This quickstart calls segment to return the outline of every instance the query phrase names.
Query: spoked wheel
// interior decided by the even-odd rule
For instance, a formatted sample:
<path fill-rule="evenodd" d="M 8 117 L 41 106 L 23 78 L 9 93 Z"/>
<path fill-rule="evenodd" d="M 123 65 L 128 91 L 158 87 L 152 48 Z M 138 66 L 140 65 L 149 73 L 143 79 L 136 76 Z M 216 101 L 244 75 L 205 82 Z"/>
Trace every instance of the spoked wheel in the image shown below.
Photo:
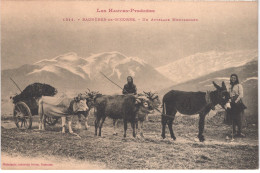
<path fill-rule="evenodd" d="M 51 126 L 53 126 L 58 122 L 59 118 L 57 117 L 47 116 L 46 119 L 46 123 Z"/>
<path fill-rule="evenodd" d="M 32 126 L 32 115 L 30 109 L 26 104 L 27 103 L 21 102 L 19 102 L 15 104 L 13 115 L 14 121 L 17 127 L 17 128 L 22 129 L 30 129 Z"/>

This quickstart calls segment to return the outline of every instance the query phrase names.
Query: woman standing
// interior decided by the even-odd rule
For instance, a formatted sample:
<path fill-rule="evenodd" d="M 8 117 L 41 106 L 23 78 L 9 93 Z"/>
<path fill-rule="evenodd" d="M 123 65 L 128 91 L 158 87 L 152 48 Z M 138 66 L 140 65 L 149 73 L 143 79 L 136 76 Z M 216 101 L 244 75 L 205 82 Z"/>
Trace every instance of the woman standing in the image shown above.
<path fill-rule="evenodd" d="M 229 91 L 231 99 L 231 109 L 229 113 L 230 113 L 232 121 L 234 135 L 238 137 L 242 137 L 246 136 L 242 133 L 242 124 L 244 113 L 244 109 L 246 109 L 246 107 L 243 103 L 242 101 L 243 95 L 243 87 L 239 82 L 238 76 L 235 74 L 231 74 L 230 78 L 230 82 Z M 237 126 L 237 130 L 236 132 L 236 128 Z"/>

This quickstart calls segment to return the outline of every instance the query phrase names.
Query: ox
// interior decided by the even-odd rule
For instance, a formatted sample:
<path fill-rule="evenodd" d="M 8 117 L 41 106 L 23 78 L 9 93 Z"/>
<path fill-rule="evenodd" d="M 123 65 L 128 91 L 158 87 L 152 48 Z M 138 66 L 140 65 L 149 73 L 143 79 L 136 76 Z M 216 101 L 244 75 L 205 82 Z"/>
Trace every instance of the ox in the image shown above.
<path fill-rule="evenodd" d="M 137 113 L 140 109 L 142 107 L 146 109 L 148 109 L 149 105 L 148 106 L 148 101 L 143 98 L 132 95 L 115 95 L 113 96 L 100 96 L 95 99 L 95 106 L 96 110 L 95 115 L 96 115 L 95 126 L 95 135 L 97 135 L 97 130 L 99 127 L 99 136 L 101 136 L 101 132 L 102 126 L 107 116 L 113 119 L 123 119 L 124 125 L 124 137 L 126 137 L 127 123 L 128 122 L 130 122 L 133 130 L 133 137 L 137 136 L 136 135 L 135 131 L 136 117 Z"/>
<path fill-rule="evenodd" d="M 76 112 L 76 114 L 78 117 L 78 121 L 76 127 L 76 128 L 80 129 L 82 128 L 81 124 L 82 120 L 82 117 L 84 117 L 85 127 L 86 131 L 89 127 L 89 126 L 87 122 L 88 121 L 88 117 L 90 109 L 94 108 L 94 101 L 97 96 L 101 96 L 102 94 L 97 91 L 98 92 L 94 91 L 90 91 L 90 89 L 88 89 L 87 93 L 86 91 L 86 96 L 85 96 L 87 103 L 87 105 L 89 109 L 86 111 L 80 111 Z M 79 95 L 75 100 L 80 100 L 82 96 Z"/>
<path fill-rule="evenodd" d="M 38 110 L 39 118 L 39 130 L 45 130 L 45 126 L 46 118 L 50 116 L 59 117 L 61 117 L 62 121 L 62 133 L 65 133 L 65 129 L 66 119 L 68 120 L 68 124 L 69 132 L 73 134 L 72 126 L 71 128 L 72 119 L 72 115 L 74 115 L 78 113 L 79 112 L 86 111 L 89 109 L 86 103 L 87 102 L 85 98 L 82 98 L 78 100 L 74 98 L 67 98 L 66 96 L 60 97 L 54 97 L 44 96 L 39 99 L 39 106 Z"/>
<path fill-rule="evenodd" d="M 199 114 L 199 131 L 198 138 L 202 143 L 205 139 L 203 135 L 204 127 L 205 116 L 208 114 L 211 109 L 214 109 L 215 105 L 219 104 L 226 109 L 231 107 L 229 101 L 230 97 L 224 82 L 222 82 L 222 87 L 218 86 L 214 81 L 213 84 L 216 89 L 215 91 L 205 92 L 186 92 L 182 91 L 172 90 L 165 94 L 163 98 L 163 108 L 162 121 L 161 119 L 162 125 L 162 135 L 161 133 L 162 138 L 165 138 L 165 127 L 167 123 L 168 125 L 171 136 L 171 138 L 175 140 L 176 138 L 173 132 L 172 126 L 175 115 L 177 111 L 183 114 L 190 115 Z"/>
<path fill-rule="evenodd" d="M 138 96 L 144 99 L 148 99 L 149 107 L 149 109 L 148 109 L 144 107 L 140 107 L 136 113 L 136 126 L 137 132 L 140 131 L 140 136 L 143 137 L 143 125 L 144 121 L 148 118 L 148 114 L 152 113 L 151 112 L 151 110 L 158 108 L 161 103 L 159 99 L 158 94 L 157 94 L 150 92 L 144 92 L 144 96 L 143 94 L 138 94 Z M 114 135 L 117 135 L 116 129 L 117 127 L 118 119 L 113 119 Z"/>

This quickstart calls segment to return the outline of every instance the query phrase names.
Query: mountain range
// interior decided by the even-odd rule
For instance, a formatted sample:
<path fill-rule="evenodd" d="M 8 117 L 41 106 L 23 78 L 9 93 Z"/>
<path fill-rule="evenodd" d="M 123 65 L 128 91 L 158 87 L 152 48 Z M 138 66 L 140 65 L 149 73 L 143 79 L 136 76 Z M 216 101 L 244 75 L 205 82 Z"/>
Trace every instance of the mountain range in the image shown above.
<path fill-rule="evenodd" d="M 106 79 L 100 72 L 104 74 L 113 81 L 122 87 L 126 82 L 126 78 L 130 75 L 134 78 L 134 82 L 137 86 L 139 92 L 145 91 L 158 90 L 174 84 L 171 80 L 168 79 L 157 71 L 151 66 L 141 59 L 137 57 L 128 57 L 118 52 L 103 52 L 105 53 L 94 54 L 85 58 L 80 57 L 75 53 L 69 53 L 50 59 L 44 59 L 33 64 L 27 64 L 15 69 L 2 70 L 2 92 L 13 92 L 17 90 L 9 78 L 12 77 L 20 87 L 22 89 L 31 83 L 38 82 L 47 83 L 55 87 L 60 91 L 69 91 L 73 90 L 78 91 L 86 91 L 88 87 L 90 90 L 99 91 L 106 94 L 121 93 L 121 89 L 116 86 Z"/>
<path fill-rule="evenodd" d="M 163 75 L 166 76 L 171 80 L 176 83 L 182 83 L 214 72 L 232 67 L 238 67 L 244 65 L 250 61 L 257 60 L 258 56 L 258 50 L 240 50 L 238 51 L 228 51 L 224 52 L 212 51 L 200 53 L 197 53 L 193 55 L 185 57 L 173 62 L 163 66 L 158 67 L 155 69 Z"/>

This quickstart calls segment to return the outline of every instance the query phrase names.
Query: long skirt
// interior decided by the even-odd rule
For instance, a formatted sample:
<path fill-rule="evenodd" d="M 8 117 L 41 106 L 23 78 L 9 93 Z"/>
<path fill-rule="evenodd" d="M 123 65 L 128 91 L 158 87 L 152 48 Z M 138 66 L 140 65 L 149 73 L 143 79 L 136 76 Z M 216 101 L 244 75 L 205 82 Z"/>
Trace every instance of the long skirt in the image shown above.
<path fill-rule="evenodd" d="M 238 133 L 241 133 L 242 127 L 246 126 L 247 125 L 245 116 L 244 115 L 244 109 L 243 105 L 240 104 L 242 103 L 231 103 L 231 109 L 227 110 L 226 117 L 225 115 L 224 122 L 225 124 L 230 125 L 235 124 L 233 125 L 238 127 Z"/>

